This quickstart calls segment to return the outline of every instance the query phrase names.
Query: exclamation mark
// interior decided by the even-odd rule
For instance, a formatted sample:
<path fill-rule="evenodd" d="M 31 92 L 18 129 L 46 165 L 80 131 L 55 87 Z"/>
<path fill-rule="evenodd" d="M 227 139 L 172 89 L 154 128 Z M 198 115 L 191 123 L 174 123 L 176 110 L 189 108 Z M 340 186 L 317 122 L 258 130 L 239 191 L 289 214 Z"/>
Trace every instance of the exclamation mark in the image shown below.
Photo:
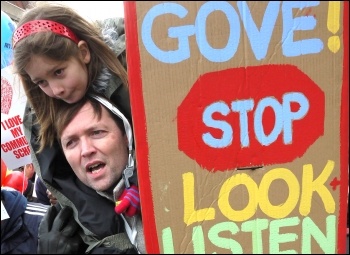
<path fill-rule="evenodd" d="M 340 1 L 329 1 L 329 5 L 327 23 L 327 27 L 330 32 L 332 32 L 332 34 L 336 34 L 338 32 L 340 25 Z M 335 35 L 332 36 L 328 38 L 328 48 L 329 48 L 331 52 L 336 53 L 340 48 L 340 40 L 339 36 Z"/>

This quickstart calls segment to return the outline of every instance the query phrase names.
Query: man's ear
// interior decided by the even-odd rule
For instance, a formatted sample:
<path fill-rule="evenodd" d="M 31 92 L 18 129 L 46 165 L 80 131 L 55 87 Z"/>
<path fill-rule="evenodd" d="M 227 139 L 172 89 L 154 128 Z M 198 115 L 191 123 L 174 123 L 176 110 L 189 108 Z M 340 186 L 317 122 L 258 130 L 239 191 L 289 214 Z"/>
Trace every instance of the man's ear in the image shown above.
<path fill-rule="evenodd" d="M 89 48 L 87 44 L 84 40 L 80 40 L 82 41 L 79 41 L 78 46 L 79 49 L 81 54 L 82 59 L 85 64 L 88 64 L 90 61 L 91 57 Z"/>

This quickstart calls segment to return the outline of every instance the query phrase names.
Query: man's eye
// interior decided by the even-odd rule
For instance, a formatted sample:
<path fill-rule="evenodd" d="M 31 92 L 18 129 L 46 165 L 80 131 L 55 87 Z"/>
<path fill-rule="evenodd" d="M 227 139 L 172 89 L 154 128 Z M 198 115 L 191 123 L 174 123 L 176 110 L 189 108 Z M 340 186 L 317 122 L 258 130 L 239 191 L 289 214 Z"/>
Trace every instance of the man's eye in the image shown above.
<path fill-rule="evenodd" d="M 65 143 L 65 147 L 68 148 L 73 146 L 73 141 L 71 140 Z"/>
<path fill-rule="evenodd" d="M 95 137 L 100 138 L 98 137 L 102 137 L 105 133 L 105 131 L 103 130 L 96 130 L 92 132 L 92 136 Z"/>

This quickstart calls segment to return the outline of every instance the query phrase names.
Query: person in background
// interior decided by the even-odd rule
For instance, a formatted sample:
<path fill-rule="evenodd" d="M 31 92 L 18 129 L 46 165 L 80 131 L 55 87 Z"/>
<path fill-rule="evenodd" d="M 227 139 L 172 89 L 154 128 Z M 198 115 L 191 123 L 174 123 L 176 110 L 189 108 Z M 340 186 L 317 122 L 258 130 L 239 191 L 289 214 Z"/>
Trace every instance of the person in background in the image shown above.
<path fill-rule="evenodd" d="M 51 205 L 49 197 L 48 199 L 47 189 L 46 187 L 40 180 L 36 175 L 33 163 L 30 163 L 15 169 L 12 171 L 18 171 L 23 173 L 27 180 L 27 186 L 23 193 L 23 194 L 27 199 L 28 201 L 33 202 L 38 202 L 47 205 Z M 40 198 L 38 198 L 38 193 L 39 195 Z M 39 179 L 39 184 L 38 182 Z"/>
<path fill-rule="evenodd" d="M 25 165 L 24 164 L 23 171 L 25 175 L 28 180 L 32 181 L 33 184 L 35 181 L 35 172 L 34 167 L 32 163 L 30 163 Z"/>
<path fill-rule="evenodd" d="M 21 172 L 24 176 L 26 180 L 25 182 L 26 182 L 25 188 L 23 192 L 20 190 L 12 186 L 14 188 L 17 190 L 18 190 L 26 197 L 28 201 L 33 202 L 37 201 L 36 200 L 35 196 L 33 196 L 34 192 L 35 172 L 32 164 L 26 164 L 26 165 L 13 169 L 13 172 Z"/>
<path fill-rule="evenodd" d="M 37 202 L 47 205 L 55 205 L 57 200 L 53 198 L 51 194 L 44 184 L 41 180 L 40 178 L 36 178 L 35 184 L 35 188 L 36 194 Z M 51 199 L 49 196 L 50 193 Z"/>
<path fill-rule="evenodd" d="M 1 202 L 3 206 L 1 214 L 1 254 L 37 254 L 38 234 L 38 228 L 41 221 L 49 206 L 47 206 L 36 203 L 28 202 L 26 198 L 18 191 L 9 187 L 1 187 Z"/>
<path fill-rule="evenodd" d="M 36 177 L 33 164 L 31 163 L 30 163 L 23 166 L 23 172 L 28 181 L 28 186 L 26 190 L 25 190 L 23 194 L 27 199 L 30 202 L 36 202 L 35 191 L 34 182 L 35 184 L 35 177 Z"/>

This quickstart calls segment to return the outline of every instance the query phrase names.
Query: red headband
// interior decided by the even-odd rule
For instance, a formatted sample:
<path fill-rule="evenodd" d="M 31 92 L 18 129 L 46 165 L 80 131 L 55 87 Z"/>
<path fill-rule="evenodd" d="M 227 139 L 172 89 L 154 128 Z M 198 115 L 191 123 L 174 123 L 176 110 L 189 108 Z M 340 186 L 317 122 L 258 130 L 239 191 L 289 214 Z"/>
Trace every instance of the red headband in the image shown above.
<path fill-rule="evenodd" d="M 16 44 L 21 40 L 32 34 L 40 32 L 51 31 L 57 34 L 65 37 L 70 39 L 76 43 L 80 42 L 79 41 L 78 37 L 67 27 L 59 23 L 53 21 L 47 20 L 34 20 L 26 23 L 15 30 L 13 37 L 13 48 L 15 48 Z"/>

